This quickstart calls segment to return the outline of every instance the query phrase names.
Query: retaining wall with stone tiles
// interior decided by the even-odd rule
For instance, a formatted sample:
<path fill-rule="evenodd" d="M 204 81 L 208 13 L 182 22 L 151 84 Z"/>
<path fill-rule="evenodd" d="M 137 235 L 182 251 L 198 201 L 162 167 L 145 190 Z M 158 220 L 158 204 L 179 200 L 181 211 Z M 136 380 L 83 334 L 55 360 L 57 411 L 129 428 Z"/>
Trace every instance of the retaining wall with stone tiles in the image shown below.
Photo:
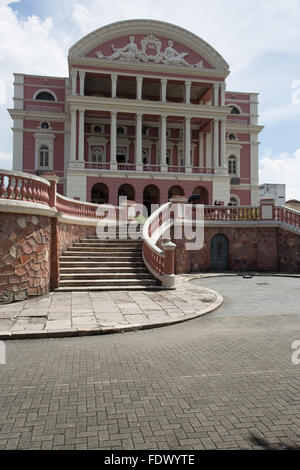
<path fill-rule="evenodd" d="M 59 257 L 62 251 L 80 239 L 95 234 L 95 227 L 91 226 L 59 223 L 56 217 L 0 212 L 0 303 L 8 303 L 25 299 L 30 296 L 39 296 L 47 293 L 52 289 L 58 286 L 59 278 Z"/>
<path fill-rule="evenodd" d="M 28 296 L 41 295 L 47 293 L 50 288 L 50 256 L 51 234 L 51 223 L 49 217 L 14 213 L 14 214 L 0 212 L 0 303 L 6 303 L 18 300 L 25 300 Z"/>
<path fill-rule="evenodd" d="M 188 251 L 185 248 L 186 240 L 173 240 L 177 247 L 175 253 L 175 270 L 176 274 L 180 274 L 196 272 L 209 272 L 211 268 L 211 241 L 214 236 L 218 234 L 222 234 L 226 236 L 229 242 L 229 263 L 228 270 L 239 272 L 269 272 L 300 273 L 300 236 L 289 231 L 276 227 L 224 227 L 217 226 L 213 227 L 205 227 L 204 236 L 204 244 L 202 250 Z"/>

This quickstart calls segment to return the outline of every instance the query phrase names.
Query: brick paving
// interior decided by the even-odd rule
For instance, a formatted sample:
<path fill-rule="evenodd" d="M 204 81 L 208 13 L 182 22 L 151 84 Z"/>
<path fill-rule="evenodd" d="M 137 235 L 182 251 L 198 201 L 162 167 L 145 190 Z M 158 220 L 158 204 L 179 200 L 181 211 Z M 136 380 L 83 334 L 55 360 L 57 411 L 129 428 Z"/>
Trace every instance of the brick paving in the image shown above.
<path fill-rule="evenodd" d="M 147 449 L 151 450 L 236 449 L 261 449 L 262 445 L 279 449 L 300 446 L 300 367 L 292 364 L 292 342 L 300 339 L 299 316 L 289 314 L 285 303 L 284 318 L 269 313 L 267 299 L 265 306 L 266 314 L 231 315 L 225 299 L 222 316 L 217 312 L 181 324 L 158 329 L 100 336 L 6 341 L 7 353 L 7 366 L 0 365 L 0 449 L 95 449 L 116 450 Z"/>
<path fill-rule="evenodd" d="M 0 306 L 0 339 L 16 338 L 26 336 L 69 336 L 123 331 L 170 324 L 176 322 L 185 321 L 210 312 L 220 306 L 222 302 L 222 297 L 214 291 L 191 284 L 182 276 L 178 276 L 177 282 L 178 288 L 173 291 L 160 290 L 138 291 L 122 291 L 54 292 L 42 297 Z"/>

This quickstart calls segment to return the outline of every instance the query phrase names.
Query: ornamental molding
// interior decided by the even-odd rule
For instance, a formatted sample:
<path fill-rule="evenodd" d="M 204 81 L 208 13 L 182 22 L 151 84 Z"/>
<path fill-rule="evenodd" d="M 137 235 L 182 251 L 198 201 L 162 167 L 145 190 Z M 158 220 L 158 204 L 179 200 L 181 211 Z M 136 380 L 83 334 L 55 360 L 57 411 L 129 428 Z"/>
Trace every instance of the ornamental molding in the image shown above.
<path fill-rule="evenodd" d="M 157 56 L 162 51 L 159 51 L 159 45 L 156 41 L 156 35 L 165 37 L 177 42 L 197 53 L 213 67 L 213 68 L 228 72 L 229 70 L 229 65 L 215 49 L 206 42 L 194 34 L 184 29 L 166 22 L 150 20 L 131 20 L 125 21 L 117 22 L 96 30 L 83 38 L 70 48 L 69 53 L 69 58 L 79 57 L 83 57 L 98 46 L 107 42 L 114 40 L 123 36 L 144 35 L 144 39 L 147 40 L 150 45 L 155 48 L 156 52 L 153 56 Z M 174 56 L 172 51 L 169 57 Z M 142 43 L 142 53 L 144 46 Z"/>

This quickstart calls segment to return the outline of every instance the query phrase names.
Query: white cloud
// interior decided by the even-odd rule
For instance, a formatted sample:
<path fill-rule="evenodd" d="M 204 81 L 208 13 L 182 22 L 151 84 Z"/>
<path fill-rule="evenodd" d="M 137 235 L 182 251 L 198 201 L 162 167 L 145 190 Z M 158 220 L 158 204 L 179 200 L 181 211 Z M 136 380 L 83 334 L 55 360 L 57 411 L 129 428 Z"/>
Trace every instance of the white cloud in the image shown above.
<path fill-rule="evenodd" d="M 91 23 L 92 23 L 91 13 L 84 5 L 80 4 L 75 4 L 73 8 L 72 19 L 72 20 L 80 29 L 83 33 L 88 31 Z"/>
<path fill-rule="evenodd" d="M 8 153 L 0 152 L 0 168 L 5 169 L 12 169 L 12 155 Z"/>
<path fill-rule="evenodd" d="M 283 153 L 277 156 L 272 155 L 271 151 L 266 152 L 262 157 L 260 163 L 260 183 L 287 184 L 287 199 L 296 199 L 300 200 L 300 149 L 299 147 L 292 156 L 287 153 Z"/>

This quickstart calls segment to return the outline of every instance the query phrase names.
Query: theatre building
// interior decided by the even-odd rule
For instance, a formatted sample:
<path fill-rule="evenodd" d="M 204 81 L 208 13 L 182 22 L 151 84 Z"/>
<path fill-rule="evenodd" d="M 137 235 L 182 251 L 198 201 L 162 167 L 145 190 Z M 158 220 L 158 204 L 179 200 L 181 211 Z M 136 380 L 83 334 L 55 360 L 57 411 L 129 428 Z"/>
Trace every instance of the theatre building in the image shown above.
<path fill-rule="evenodd" d="M 69 77 L 57 77 L 14 74 L 14 109 L 9 110 L 13 123 L 13 169 L 40 175 L 52 171 L 59 176 L 58 191 L 65 196 L 91 202 L 117 204 L 120 195 L 147 205 L 167 202 L 170 196 L 199 194 L 202 204 L 211 205 L 217 201 L 239 205 L 257 205 L 259 200 L 258 161 L 259 134 L 262 129 L 258 124 L 258 94 L 226 90 L 226 79 L 229 74 L 229 66 L 216 50 L 196 35 L 177 26 L 159 21 L 145 20 L 129 20 L 103 27 L 87 35 L 70 48 L 68 57 Z"/>

